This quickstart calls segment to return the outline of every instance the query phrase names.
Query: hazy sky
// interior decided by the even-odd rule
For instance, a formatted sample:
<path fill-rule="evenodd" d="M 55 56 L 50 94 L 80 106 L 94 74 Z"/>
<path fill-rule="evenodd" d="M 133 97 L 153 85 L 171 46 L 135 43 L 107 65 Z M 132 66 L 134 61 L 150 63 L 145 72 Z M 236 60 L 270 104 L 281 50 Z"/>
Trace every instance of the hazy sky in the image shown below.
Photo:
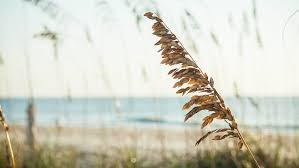
<path fill-rule="evenodd" d="M 298 65 L 299 43 L 299 14 L 294 16 L 287 25 L 283 38 L 283 28 L 289 16 L 299 8 L 299 0 L 256 0 L 257 14 L 257 20 L 254 19 L 252 9 L 252 1 L 226 0 L 172 0 L 146 1 L 116 0 L 75 0 L 51 1 L 59 6 L 58 14 L 56 18 L 51 17 L 47 11 L 42 11 L 45 0 L 36 6 L 32 3 L 19 0 L 0 0 L 0 53 L 5 63 L 0 66 L 0 96 L 29 96 L 29 90 L 28 78 L 32 78 L 33 96 L 39 96 L 140 96 L 174 96 L 173 81 L 167 74 L 169 68 L 158 64 L 162 60 L 157 52 L 158 48 L 153 46 L 157 39 L 151 35 L 151 21 L 142 19 L 138 27 L 136 23 L 136 16 L 132 13 L 133 9 L 142 15 L 146 10 L 157 8 L 163 19 L 178 36 L 193 55 L 203 70 L 213 77 L 218 90 L 225 95 L 234 95 L 234 83 L 236 83 L 242 95 L 259 96 L 299 96 L 299 69 Z M 37 33 L 42 32 L 44 26 L 58 33 L 58 60 L 54 60 L 53 44 L 50 40 L 32 37 Z M 256 28 L 260 32 L 262 48 L 260 48 L 256 36 Z M 186 15 L 186 10 L 191 13 L 196 22 Z M 194 50 L 190 38 L 194 40 L 198 52 Z M 213 34 L 217 38 L 218 46 L 213 39 Z M 92 42 L 87 40 L 89 35 Z"/>

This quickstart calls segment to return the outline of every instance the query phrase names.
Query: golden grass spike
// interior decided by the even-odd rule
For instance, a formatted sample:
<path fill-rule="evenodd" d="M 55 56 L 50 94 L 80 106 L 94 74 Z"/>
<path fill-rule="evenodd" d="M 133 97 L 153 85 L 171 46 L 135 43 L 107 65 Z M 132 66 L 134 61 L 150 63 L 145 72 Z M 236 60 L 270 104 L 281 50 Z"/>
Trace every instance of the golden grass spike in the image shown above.
<path fill-rule="evenodd" d="M 8 144 L 7 149 L 9 149 L 9 153 L 8 156 L 9 154 L 11 168 L 16 168 L 16 164 L 14 155 L 12 147 L 10 138 L 9 133 L 9 127 L 5 120 L 5 119 L 2 109 L 0 104 L 0 120 L 1 124 L 4 129 L 6 136 L 7 146 Z"/>
<path fill-rule="evenodd" d="M 178 80 L 173 87 L 180 87 L 184 85 L 184 88 L 179 89 L 176 93 L 178 94 L 193 93 L 198 95 L 191 97 L 193 98 L 182 107 L 187 110 L 192 107 L 193 109 L 187 113 L 185 117 L 185 122 L 194 115 L 203 110 L 207 110 L 213 113 L 203 118 L 202 128 L 212 123 L 216 119 L 223 120 L 228 124 L 229 128 L 225 128 L 209 131 L 196 142 L 196 146 L 203 140 L 213 134 L 217 135 L 213 138 L 216 140 L 221 140 L 227 137 L 237 138 L 239 142 L 237 147 L 241 148 L 243 144 L 245 145 L 254 160 L 257 167 L 260 167 L 251 150 L 238 129 L 238 126 L 229 108 L 225 105 L 224 101 L 217 91 L 214 86 L 214 80 L 201 70 L 187 50 L 184 47 L 180 41 L 172 32 L 159 16 L 151 12 L 148 12 L 143 15 L 156 22 L 152 25 L 153 34 L 160 38 L 156 45 L 161 45 L 161 55 L 163 59 L 161 63 L 173 67 L 174 65 L 174 69 L 170 70 L 168 74 L 173 76 L 171 77 Z M 195 104 L 200 105 L 194 107 Z"/>

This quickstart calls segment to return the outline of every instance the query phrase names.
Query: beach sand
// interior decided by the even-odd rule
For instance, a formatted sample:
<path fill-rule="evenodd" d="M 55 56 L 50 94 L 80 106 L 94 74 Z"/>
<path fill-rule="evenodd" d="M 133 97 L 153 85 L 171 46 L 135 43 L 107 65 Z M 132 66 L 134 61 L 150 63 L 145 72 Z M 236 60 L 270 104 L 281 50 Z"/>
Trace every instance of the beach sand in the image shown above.
<path fill-rule="evenodd" d="M 218 154 L 221 160 L 221 151 L 232 152 L 229 154 L 225 153 L 226 157 L 235 156 L 242 153 L 247 154 L 245 147 L 240 151 L 236 150 L 236 141 L 232 139 L 227 139 L 223 141 L 212 141 L 210 137 L 197 146 L 194 146 L 195 142 L 205 133 L 198 127 L 182 127 L 178 128 L 153 126 L 149 127 L 142 127 L 135 125 L 118 125 L 111 127 L 90 128 L 74 127 L 36 127 L 36 140 L 39 147 L 47 150 L 48 146 L 52 147 L 50 149 L 55 151 L 60 150 L 65 151 L 76 150 L 75 154 L 79 155 L 76 164 L 83 165 L 83 167 L 97 167 L 98 161 L 113 166 L 114 160 L 123 161 L 129 159 L 130 163 L 138 162 L 144 164 L 153 165 L 153 162 L 162 163 L 167 160 L 172 159 L 189 162 L 187 160 L 194 158 L 200 153 L 211 158 L 214 154 Z M 297 134 L 275 133 L 264 132 L 249 130 L 251 131 L 243 131 L 245 137 L 253 150 L 255 151 L 262 147 L 267 156 L 272 156 L 278 149 L 279 159 L 297 160 L 299 149 L 299 138 Z M 18 150 L 22 150 L 22 146 L 26 146 L 26 130 L 24 126 L 19 126 L 13 125 L 10 130 L 14 148 L 18 157 Z M 87 166 L 85 164 L 95 164 Z"/>

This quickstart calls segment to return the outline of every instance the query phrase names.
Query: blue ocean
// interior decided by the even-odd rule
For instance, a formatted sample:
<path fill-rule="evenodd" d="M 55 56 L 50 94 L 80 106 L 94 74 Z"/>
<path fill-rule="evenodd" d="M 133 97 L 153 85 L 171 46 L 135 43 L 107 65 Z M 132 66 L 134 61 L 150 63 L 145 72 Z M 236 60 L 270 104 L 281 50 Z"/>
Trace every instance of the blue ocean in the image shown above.
<path fill-rule="evenodd" d="M 36 124 L 42 126 L 54 126 L 58 124 L 64 126 L 94 127 L 109 126 L 128 124 L 137 124 L 147 126 L 159 125 L 170 126 L 197 126 L 200 121 L 206 112 L 200 112 L 192 119 L 186 123 L 182 122 L 186 111 L 181 110 L 182 105 L 187 101 L 187 98 L 173 97 L 106 97 L 104 98 L 37 98 L 33 100 L 36 108 Z M 238 122 L 248 127 L 257 128 L 299 130 L 299 97 L 246 97 L 240 98 L 230 97 L 226 97 L 225 102 L 230 107 Z M 8 121 L 12 124 L 17 124 L 22 125 L 26 124 L 26 110 L 29 100 L 26 98 L 2 98 L 0 102 Z"/>

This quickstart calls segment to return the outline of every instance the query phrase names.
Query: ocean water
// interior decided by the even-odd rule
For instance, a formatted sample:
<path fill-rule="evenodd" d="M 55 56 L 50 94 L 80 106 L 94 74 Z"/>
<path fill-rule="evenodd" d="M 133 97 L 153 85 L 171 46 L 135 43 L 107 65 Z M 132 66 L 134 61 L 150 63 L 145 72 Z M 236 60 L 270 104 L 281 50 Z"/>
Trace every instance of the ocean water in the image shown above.
<path fill-rule="evenodd" d="M 187 98 L 169 97 L 147 97 L 139 98 L 125 97 L 115 98 L 109 97 L 107 98 L 74 98 L 70 99 L 64 98 L 38 98 L 34 100 L 36 108 L 36 124 L 43 126 L 53 126 L 57 125 L 66 126 L 92 127 L 109 126 L 128 124 L 137 124 L 147 126 L 161 125 L 170 126 L 196 126 L 207 112 L 199 112 L 196 116 L 186 123 L 183 123 L 184 114 L 187 112 L 180 109 L 187 100 Z M 243 97 L 241 100 L 233 97 L 226 97 L 225 101 L 233 112 L 237 121 L 249 127 L 262 128 L 285 129 L 299 129 L 299 97 Z M 26 110 L 29 100 L 26 98 L 2 98 L 0 101 L 6 117 L 9 122 L 13 124 L 26 124 Z M 221 123 L 216 122 L 216 125 Z"/>

